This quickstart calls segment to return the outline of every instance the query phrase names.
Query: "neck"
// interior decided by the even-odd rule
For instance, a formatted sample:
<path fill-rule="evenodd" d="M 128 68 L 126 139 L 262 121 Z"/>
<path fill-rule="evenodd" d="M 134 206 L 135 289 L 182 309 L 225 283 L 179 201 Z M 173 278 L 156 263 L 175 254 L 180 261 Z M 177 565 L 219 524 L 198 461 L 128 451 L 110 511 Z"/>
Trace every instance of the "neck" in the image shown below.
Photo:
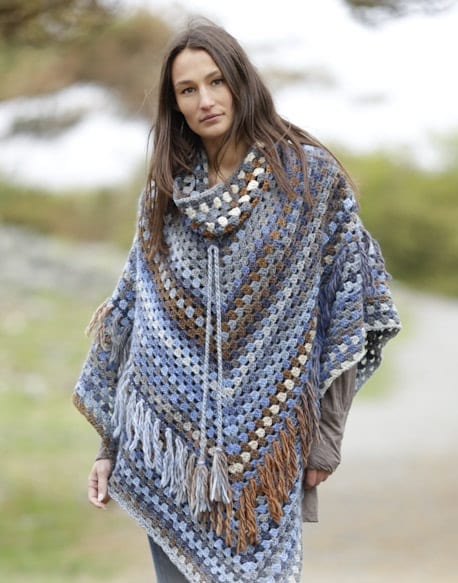
<path fill-rule="evenodd" d="M 217 156 L 219 148 L 217 144 L 204 143 L 204 148 L 207 154 L 209 174 L 209 187 L 219 182 L 223 182 L 229 178 L 242 162 L 247 152 L 247 145 L 244 141 L 242 142 L 229 144 L 225 147 L 217 165 Z"/>

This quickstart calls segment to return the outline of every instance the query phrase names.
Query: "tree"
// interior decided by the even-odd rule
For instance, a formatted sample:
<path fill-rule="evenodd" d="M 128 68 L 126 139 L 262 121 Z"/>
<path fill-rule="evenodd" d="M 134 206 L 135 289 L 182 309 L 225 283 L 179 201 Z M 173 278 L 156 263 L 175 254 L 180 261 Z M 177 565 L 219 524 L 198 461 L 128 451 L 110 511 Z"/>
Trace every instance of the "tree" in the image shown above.
<path fill-rule="evenodd" d="M 23 96 L 54 92 L 76 83 L 97 83 L 115 91 L 129 110 L 150 117 L 150 105 L 153 99 L 151 88 L 157 79 L 160 59 L 171 32 L 169 26 L 158 17 L 146 11 L 128 12 L 116 9 L 121 7 L 121 0 L 0 0 L 0 100 Z"/>
<path fill-rule="evenodd" d="M 111 15 L 115 6 L 114 2 L 109 3 L 98 0 L 3 0 L 0 6 L 0 39 L 10 42 L 14 41 L 36 45 L 42 45 L 52 41 L 61 41 L 72 40 L 89 32 L 99 26 L 104 25 Z"/>
<path fill-rule="evenodd" d="M 415 12 L 419 12 L 427 14 L 434 14 L 449 9 L 455 2 L 455 0 L 343 0 L 350 8 L 355 17 L 369 24 L 376 24 L 382 20 L 395 17 L 401 17 Z"/>

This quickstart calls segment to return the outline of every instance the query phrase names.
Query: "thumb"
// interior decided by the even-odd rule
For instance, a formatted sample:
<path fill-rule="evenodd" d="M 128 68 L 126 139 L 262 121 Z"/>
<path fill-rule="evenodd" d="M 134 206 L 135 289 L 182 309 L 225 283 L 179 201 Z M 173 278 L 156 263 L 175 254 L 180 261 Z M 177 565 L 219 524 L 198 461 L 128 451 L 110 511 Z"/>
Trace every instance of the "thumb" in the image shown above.
<path fill-rule="evenodd" d="M 105 475 L 101 475 L 99 476 L 98 487 L 98 493 L 97 498 L 99 502 L 104 502 L 104 503 L 108 501 L 108 494 L 107 479 Z"/>
<path fill-rule="evenodd" d="M 316 486 L 317 484 L 317 470 L 308 468 L 305 473 L 305 481 L 304 479 L 306 489 L 310 489 Z"/>
<path fill-rule="evenodd" d="M 108 492 L 108 474 L 105 472 L 99 472 L 98 481 L 98 491 L 97 498 L 99 502 L 103 503 L 107 503 L 110 499 Z"/>
<path fill-rule="evenodd" d="M 97 466 L 98 481 L 97 484 L 97 499 L 100 504 L 104 506 L 110 499 L 108 492 L 108 479 L 111 473 L 112 465 L 111 460 L 100 460 L 96 462 Z"/>

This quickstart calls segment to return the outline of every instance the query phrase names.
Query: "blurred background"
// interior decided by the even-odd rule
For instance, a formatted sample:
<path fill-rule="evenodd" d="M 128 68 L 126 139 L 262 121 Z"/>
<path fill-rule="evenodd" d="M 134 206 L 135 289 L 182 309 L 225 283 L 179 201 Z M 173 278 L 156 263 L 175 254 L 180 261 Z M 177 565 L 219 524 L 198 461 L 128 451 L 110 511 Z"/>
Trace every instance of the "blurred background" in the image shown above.
<path fill-rule="evenodd" d="M 355 399 L 344 444 L 344 464 L 321 488 L 321 523 L 304 527 L 304 581 L 327 582 L 456 582 L 458 533 L 458 385 L 456 364 L 458 355 L 458 90 L 455 67 L 458 2 L 410 0 L 233 1 L 189 0 L 185 3 L 147 0 L 0 0 L 0 580 L 11 582 L 146 582 L 155 580 L 143 531 L 113 505 L 107 512 L 96 511 L 86 503 L 86 478 L 99 444 L 94 431 L 71 405 L 71 393 L 89 345 L 83 331 L 94 309 L 113 289 L 133 235 L 137 198 L 145 178 L 149 134 L 161 54 L 171 34 L 192 15 L 203 15 L 224 26 L 241 41 L 273 92 L 280 112 L 327 143 L 344 162 L 360 188 L 361 216 L 381 245 L 393 280 L 393 291 L 405 329 L 388 347 L 383 367 Z"/>

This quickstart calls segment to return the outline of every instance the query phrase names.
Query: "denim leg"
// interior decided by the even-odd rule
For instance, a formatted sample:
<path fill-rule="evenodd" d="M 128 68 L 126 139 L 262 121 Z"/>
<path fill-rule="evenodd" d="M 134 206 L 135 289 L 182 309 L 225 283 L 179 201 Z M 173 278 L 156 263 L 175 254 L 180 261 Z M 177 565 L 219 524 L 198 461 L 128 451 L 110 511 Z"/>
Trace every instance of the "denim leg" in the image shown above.
<path fill-rule="evenodd" d="M 152 555 L 156 574 L 157 583 L 187 583 L 187 580 L 184 576 L 170 560 L 158 544 L 156 544 L 150 536 L 148 539 Z"/>

